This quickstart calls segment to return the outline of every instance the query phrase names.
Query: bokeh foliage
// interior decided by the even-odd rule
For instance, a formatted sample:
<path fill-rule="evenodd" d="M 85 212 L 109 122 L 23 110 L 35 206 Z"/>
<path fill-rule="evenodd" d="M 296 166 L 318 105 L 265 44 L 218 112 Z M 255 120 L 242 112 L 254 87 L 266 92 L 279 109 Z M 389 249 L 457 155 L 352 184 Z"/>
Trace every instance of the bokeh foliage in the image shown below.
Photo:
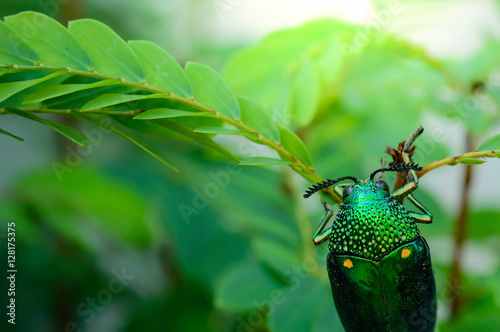
<path fill-rule="evenodd" d="M 362 178 L 378 166 L 386 145 L 396 147 L 429 113 L 444 122 L 459 123 L 479 139 L 486 139 L 482 133 L 498 124 L 500 95 L 492 74 L 499 69 L 497 41 L 491 41 L 468 63 L 433 58 L 420 48 L 382 32 L 329 19 L 311 22 L 301 27 L 279 31 L 229 57 L 220 73 L 201 63 L 188 62 L 183 68 L 162 48 L 147 41 L 126 42 L 101 22 L 89 20 L 72 21 L 67 29 L 53 20 L 36 30 L 35 39 L 23 40 L 23 22 L 41 20 L 40 16 L 27 12 L 5 18 L 0 50 L 1 62 L 18 66 L 3 66 L 0 87 L 2 111 L 44 123 L 78 144 L 99 148 L 85 133 L 100 133 L 103 143 L 110 139 L 106 129 L 131 141 L 180 173 L 176 173 L 118 141 L 118 156 L 104 165 L 86 155 L 96 166 L 47 167 L 29 172 L 15 181 L 0 204 L 1 219 L 17 221 L 19 263 L 24 270 L 18 281 L 19 312 L 34 319 L 19 321 L 22 330 L 48 331 L 62 328 L 72 320 L 84 331 L 315 331 L 342 330 L 334 308 L 325 269 L 326 246 L 314 248 L 311 237 L 323 211 L 318 201 L 301 199 L 307 180 L 314 180 L 297 162 L 312 168 L 323 177 L 353 175 Z M 462 313 L 449 322 L 446 309 L 454 294 L 449 295 L 449 256 L 436 254 L 434 261 L 440 300 L 440 330 L 493 330 L 499 323 L 500 298 L 498 261 L 489 262 L 490 270 L 479 274 L 469 268 L 464 271 Z M 455 212 L 446 207 L 426 188 L 425 176 L 416 195 L 435 214 L 435 223 L 420 229 L 431 244 L 452 242 Z M 498 252 L 500 210 L 494 206 L 471 212 L 468 237 L 472 243 L 483 243 L 479 253 Z M 98 297 L 122 267 L 135 277 L 125 288 L 89 312 L 88 297 Z M 445 144 L 431 136 L 417 149 L 416 160 L 423 165 L 451 154 Z M 43 116 L 33 115 L 33 110 L 66 115 L 81 120 L 79 131 Z M 488 143 L 487 149 L 500 149 L 498 137 Z M 290 154 L 266 147 L 278 143 Z M 63 155 L 58 164 L 68 166 L 67 155 Z M 11 134 L 22 137 L 22 130 Z"/>

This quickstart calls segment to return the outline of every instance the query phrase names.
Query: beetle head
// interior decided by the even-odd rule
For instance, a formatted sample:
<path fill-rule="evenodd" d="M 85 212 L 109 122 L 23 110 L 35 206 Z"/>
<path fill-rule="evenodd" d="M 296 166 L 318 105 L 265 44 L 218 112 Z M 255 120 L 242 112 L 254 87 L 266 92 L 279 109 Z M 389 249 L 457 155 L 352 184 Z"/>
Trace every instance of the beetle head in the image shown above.
<path fill-rule="evenodd" d="M 420 170 L 423 168 L 414 163 L 400 163 L 389 167 L 381 168 L 373 172 L 370 176 L 370 178 L 364 181 L 359 181 L 354 177 L 350 176 L 346 176 L 331 180 L 326 180 L 310 187 L 304 195 L 304 198 L 308 198 L 314 193 L 333 185 L 340 181 L 348 179 L 355 183 L 345 187 L 343 193 L 343 202 L 346 204 L 350 204 L 367 200 L 382 199 L 386 198 L 390 196 L 389 187 L 383 180 L 374 180 L 375 175 L 380 172 L 391 171 Z"/>
<path fill-rule="evenodd" d="M 345 187 L 343 191 L 343 204 L 351 204 L 360 202 L 368 200 L 373 200 L 384 199 L 390 196 L 389 188 L 386 182 L 382 180 L 375 181 L 369 178 L 369 179 L 362 181 L 358 181 Z"/>

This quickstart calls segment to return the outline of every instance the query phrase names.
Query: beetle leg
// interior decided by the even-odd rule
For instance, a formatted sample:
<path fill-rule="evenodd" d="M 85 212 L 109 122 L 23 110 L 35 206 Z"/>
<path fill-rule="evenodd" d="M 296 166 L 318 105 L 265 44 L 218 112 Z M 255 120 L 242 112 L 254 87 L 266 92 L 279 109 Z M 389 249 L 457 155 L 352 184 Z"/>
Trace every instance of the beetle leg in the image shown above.
<path fill-rule="evenodd" d="M 413 212 L 409 212 L 410 216 L 413 217 L 416 222 L 429 224 L 433 222 L 433 217 L 431 213 L 411 194 L 418 186 L 418 177 L 415 170 L 409 170 L 409 174 L 412 179 L 412 181 L 408 183 L 404 186 L 394 192 L 391 196 L 396 200 L 400 200 L 406 197 L 423 213 Z M 410 162 L 409 156 L 407 152 L 403 152 L 402 158 L 406 163 Z"/>
<path fill-rule="evenodd" d="M 418 177 L 415 171 L 416 170 L 409 170 L 409 176 L 410 174 L 411 175 L 412 181 L 408 183 L 399 189 L 393 192 L 394 193 L 390 196 L 393 198 L 397 201 L 399 201 L 412 193 L 418 186 Z M 407 152 L 403 152 L 402 156 L 405 163 L 409 163 L 410 161 L 409 157 Z M 410 176 L 407 178 L 407 182 L 408 180 Z"/>
<path fill-rule="evenodd" d="M 416 178 L 416 174 L 415 174 L 414 181 L 408 183 L 399 189 L 393 192 L 391 196 L 394 200 L 398 201 L 404 198 L 412 193 L 418 186 L 418 179 Z M 411 172 L 415 173 L 416 172 L 413 170 L 408 171 Z"/>
<path fill-rule="evenodd" d="M 331 227 L 324 229 L 333 215 L 334 213 L 327 202 L 323 201 L 322 202 L 326 212 L 313 237 L 313 242 L 316 246 L 320 244 L 327 240 L 329 235 L 331 232 Z M 341 184 L 333 187 L 333 192 L 342 200 L 343 192 L 344 188 L 350 184 Z"/>
<path fill-rule="evenodd" d="M 330 207 L 328 203 L 322 201 L 322 203 L 325 209 L 326 213 L 316 231 L 313 237 L 313 242 L 316 246 L 327 240 L 329 235 L 331 231 L 331 227 L 325 230 L 324 229 L 333 215 L 333 212 Z M 337 189 L 337 185 L 334 189 L 334 193 Z"/>
<path fill-rule="evenodd" d="M 433 222 L 433 217 L 431 213 L 411 194 L 410 193 L 407 197 L 417 208 L 423 212 L 424 213 L 410 212 L 409 213 L 411 217 L 413 217 L 416 222 L 421 223 L 429 224 Z"/>
<path fill-rule="evenodd" d="M 329 235 L 331 231 L 331 227 L 325 230 L 324 229 L 328 222 L 331 218 L 333 215 L 333 211 L 327 209 L 326 213 L 316 231 L 316 232 L 313 237 L 313 242 L 316 246 L 327 240 Z"/>

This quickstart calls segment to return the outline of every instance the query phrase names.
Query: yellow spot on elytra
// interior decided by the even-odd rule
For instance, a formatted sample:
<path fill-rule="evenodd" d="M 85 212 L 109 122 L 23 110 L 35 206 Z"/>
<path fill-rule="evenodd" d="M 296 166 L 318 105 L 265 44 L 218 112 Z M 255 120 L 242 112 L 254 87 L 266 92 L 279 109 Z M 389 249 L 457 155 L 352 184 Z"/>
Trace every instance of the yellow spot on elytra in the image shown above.
<path fill-rule="evenodd" d="M 346 261 L 345 259 L 344 266 L 348 268 L 352 268 L 353 266 L 353 264 L 351 260 L 349 259 L 347 259 Z"/>
<path fill-rule="evenodd" d="M 402 252 L 401 257 L 403 258 L 407 258 L 410 254 L 411 253 L 410 250 L 405 248 L 405 249 L 402 250 Z"/>

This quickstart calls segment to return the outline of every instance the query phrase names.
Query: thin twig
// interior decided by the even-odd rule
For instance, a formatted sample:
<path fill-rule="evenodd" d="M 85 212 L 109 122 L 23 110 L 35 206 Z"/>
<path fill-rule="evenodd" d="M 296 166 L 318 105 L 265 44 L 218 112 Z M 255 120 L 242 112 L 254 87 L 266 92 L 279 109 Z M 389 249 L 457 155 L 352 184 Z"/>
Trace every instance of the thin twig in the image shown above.
<path fill-rule="evenodd" d="M 490 157 L 496 157 L 500 156 L 500 148 L 495 150 L 477 151 L 465 153 L 461 155 L 440 159 L 429 164 L 423 167 L 422 171 L 417 172 L 418 177 L 421 177 L 430 171 L 445 165 L 453 165 L 457 164 L 460 160 L 465 159 L 473 158 Z"/>
<path fill-rule="evenodd" d="M 408 153 L 415 140 L 422 134 L 424 130 L 423 126 L 419 125 L 416 129 L 410 136 L 406 141 L 404 145 L 403 151 L 404 153 Z"/>
<path fill-rule="evenodd" d="M 466 165 L 465 174 L 460 201 L 460 211 L 455 226 L 454 247 L 450 278 L 451 289 L 451 293 L 453 296 L 451 299 L 451 317 L 456 317 L 460 309 L 461 299 L 459 291 L 461 281 L 463 248 L 465 242 L 469 204 L 470 189 L 473 165 Z M 473 140 L 469 132 L 466 136 L 466 143 L 467 149 L 471 149 L 473 145 Z"/>
<path fill-rule="evenodd" d="M 415 140 L 423 133 L 424 129 L 420 124 L 416 129 L 404 143 L 403 147 L 401 142 L 399 145 L 397 152 L 399 154 L 394 161 L 396 163 L 401 161 L 404 162 L 406 161 L 402 158 L 402 154 L 408 153 L 411 161 L 412 150 L 412 146 Z M 401 188 L 406 184 L 408 171 L 404 171 L 402 172 L 397 172 L 395 182 L 393 188 L 393 192 Z M 401 203 L 403 202 L 403 198 L 400 202 Z"/>

